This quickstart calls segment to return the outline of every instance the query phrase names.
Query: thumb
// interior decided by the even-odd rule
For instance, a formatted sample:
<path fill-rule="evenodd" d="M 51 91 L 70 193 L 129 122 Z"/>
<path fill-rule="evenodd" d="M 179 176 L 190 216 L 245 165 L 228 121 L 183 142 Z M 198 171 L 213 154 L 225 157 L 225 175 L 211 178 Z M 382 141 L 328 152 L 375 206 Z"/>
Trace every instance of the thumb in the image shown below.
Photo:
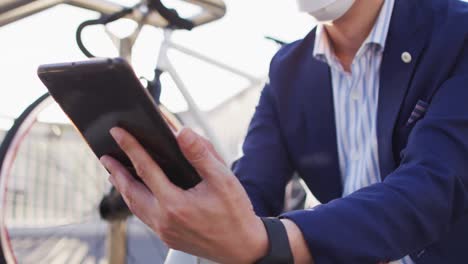
<path fill-rule="evenodd" d="M 208 180 L 215 180 L 220 178 L 228 172 L 227 167 L 222 164 L 211 151 L 215 150 L 210 149 L 204 138 L 197 134 L 189 128 L 183 128 L 177 135 L 177 140 L 181 149 L 184 155 L 197 171 L 203 179 Z"/>

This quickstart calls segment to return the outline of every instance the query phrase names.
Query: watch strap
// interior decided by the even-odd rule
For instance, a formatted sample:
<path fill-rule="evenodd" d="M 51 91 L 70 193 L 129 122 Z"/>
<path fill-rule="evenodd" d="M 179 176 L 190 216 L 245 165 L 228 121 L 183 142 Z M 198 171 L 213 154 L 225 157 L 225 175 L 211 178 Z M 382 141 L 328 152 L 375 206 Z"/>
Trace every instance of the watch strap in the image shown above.
<path fill-rule="evenodd" d="M 256 264 L 294 264 L 294 260 L 286 230 L 283 224 L 279 218 L 268 217 L 261 218 L 261 219 L 266 229 L 269 241 L 268 254 L 256 262 Z"/>

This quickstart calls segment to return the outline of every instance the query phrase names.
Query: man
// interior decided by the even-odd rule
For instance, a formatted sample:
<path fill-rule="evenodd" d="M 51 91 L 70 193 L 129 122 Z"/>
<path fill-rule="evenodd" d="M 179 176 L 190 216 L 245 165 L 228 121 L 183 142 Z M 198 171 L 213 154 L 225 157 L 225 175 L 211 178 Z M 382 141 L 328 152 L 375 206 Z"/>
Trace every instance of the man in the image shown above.
<path fill-rule="evenodd" d="M 465 101 L 468 96 L 468 4 L 455 0 L 305 0 L 299 5 L 322 23 L 304 39 L 286 46 L 276 55 L 271 64 L 269 84 L 264 88 L 244 145 L 244 154 L 233 170 L 240 180 L 241 185 L 206 141 L 187 128 L 177 135 L 181 149 L 204 179 L 196 188 L 184 191 L 171 184 L 158 166 L 131 135 L 116 127 L 111 131 L 115 139 L 131 159 L 148 189 L 130 177 L 122 165 L 109 157 L 103 157 L 102 162 L 111 172 L 110 180 L 122 193 L 131 210 L 155 231 L 171 247 L 224 263 L 292 263 L 354 263 L 373 263 L 395 261 L 402 263 L 466 263 L 468 246 L 468 105 Z M 277 219 L 265 219 L 258 216 L 278 216 L 283 209 L 284 189 L 293 172 L 298 172 L 322 205 L 306 210 L 284 213 Z"/>

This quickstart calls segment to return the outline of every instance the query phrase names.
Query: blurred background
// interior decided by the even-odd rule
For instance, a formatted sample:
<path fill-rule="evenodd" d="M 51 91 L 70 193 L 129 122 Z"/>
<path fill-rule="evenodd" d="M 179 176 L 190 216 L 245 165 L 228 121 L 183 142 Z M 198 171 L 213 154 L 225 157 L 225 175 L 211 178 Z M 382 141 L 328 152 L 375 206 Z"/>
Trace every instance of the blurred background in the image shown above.
<path fill-rule="evenodd" d="M 12 154 L 10 160 L 2 158 L 2 177 L 0 181 L 2 244 L 3 250 L 19 263 L 110 263 L 106 251 L 109 246 L 109 224 L 100 217 L 98 208 L 102 198 L 110 189 L 105 172 L 89 149 L 56 105 L 51 105 L 41 113 L 15 148 L 7 149 Z M 270 36 L 286 42 L 290 42 L 303 37 L 314 27 L 314 21 L 309 16 L 299 13 L 294 0 L 269 1 L 265 0 L 226 0 L 227 13 L 221 20 L 187 31 L 181 30 L 174 33 L 172 41 L 243 71 L 263 81 L 250 89 L 245 89 L 248 83 L 245 79 L 176 51 L 169 51 L 169 56 L 195 102 L 201 109 L 225 149 L 226 159 L 231 162 L 240 155 L 240 146 L 263 84 L 267 77 L 269 62 L 280 46 L 264 38 Z M 78 25 L 85 20 L 96 18 L 100 15 L 94 12 L 66 5 L 60 5 L 13 23 L 0 27 L 0 142 L 15 120 L 29 105 L 47 91 L 36 75 L 37 67 L 41 64 L 82 60 L 86 59 L 75 43 L 75 31 Z M 125 263 L 163 263 L 168 250 L 151 231 L 135 218 L 131 216 L 124 232 L 126 243 Z M 152 80 L 163 35 L 162 29 L 145 26 L 133 49 L 132 63 L 137 75 Z M 187 125 L 197 129 L 197 124 L 189 113 L 187 103 L 170 77 L 163 74 L 161 102 Z M 88 28 L 84 31 L 83 38 L 89 50 L 102 57 L 114 57 L 119 54 L 101 26 Z M 180 15 L 186 16 L 199 11 L 196 7 L 174 0 L 167 0 L 163 3 L 178 10 Z M 122 36 L 129 34 L 135 25 L 129 21 L 118 21 L 109 25 L 110 31 Z M 126 6 L 132 6 L 139 1 L 133 0 L 111 0 Z"/>
<path fill-rule="evenodd" d="M 15 117 L 31 102 L 46 91 L 36 74 L 37 67 L 41 64 L 86 59 L 75 44 L 75 30 L 79 23 L 87 19 L 96 18 L 97 14 L 87 10 L 65 5 L 60 5 L 53 8 L 0 28 L 0 73 L 0 116 L 4 119 L 0 123 L 0 128 L 6 129 L 11 123 L 7 120 Z M 264 39 L 264 36 L 271 36 L 287 41 L 295 40 L 304 36 L 314 25 L 311 18 L 297 11 L 294 0 L 271 1 L 263 0 L 250 1 L 246 0 L 227 0 L 227 15 L 220 20 L 200 27 L 192 31 L 181 31 L 174 34 L 174 41 L 260 77 L 267 73 L 269 61 L 277 49 L 276 45 Z M 238 93 L 243 81 L 217 71 L 212 67 L 178 54 L 172 54 L 177 67 L 198 104 L 206 111 L 214 108 L 232 96 Z M 138 75 L 152 78 L 162 35 L 161 30 L 146 26 L 134 48 L 133 65 Z M 84 40 L 93 52 L 102 56 L 117 56 L 117 52 L 103 29 L 90 29 L 84 35 Z M 165 89 L 162 100 L 172 111 L 186 111 L 185 102 L 175 89 Z M 128 31 L 128 24 L 121 23 L 113 28 L 116 32 Z M 180 14 L 191 12 L 191 7 L 179 5 Z M 135 4 L 136 0 L 114 0 L 128 6 Z M 177 0 L 166 0 L 167 6 L 174 6 Z"/>

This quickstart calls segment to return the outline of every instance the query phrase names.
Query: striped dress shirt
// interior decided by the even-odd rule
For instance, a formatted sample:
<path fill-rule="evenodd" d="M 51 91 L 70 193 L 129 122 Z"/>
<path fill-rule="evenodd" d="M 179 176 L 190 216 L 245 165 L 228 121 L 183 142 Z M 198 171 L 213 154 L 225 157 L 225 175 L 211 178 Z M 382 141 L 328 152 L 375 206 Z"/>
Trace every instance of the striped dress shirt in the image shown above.
<path fill-rule="evenodd" d="M 320 24 L 317 27 L 315 45 L 313 53 L 314 57 L 328 64 L 331 71 L 333 95 L 337 135 L 337 141 L 340 167 L 344 191 L 342 196 L 346 196 L 360 189 L 381 181 L 380 175 L 377 139 L 377 113 L 381 64 L 394 4 L 394 0 L 385 0 L 374 26 L 369 35 L 358 51 L 351 65 L 351 72 L 346 72 L 335 55 L 324 26 Z M 408 256 L 394 263 L 413 264 Z"/>

